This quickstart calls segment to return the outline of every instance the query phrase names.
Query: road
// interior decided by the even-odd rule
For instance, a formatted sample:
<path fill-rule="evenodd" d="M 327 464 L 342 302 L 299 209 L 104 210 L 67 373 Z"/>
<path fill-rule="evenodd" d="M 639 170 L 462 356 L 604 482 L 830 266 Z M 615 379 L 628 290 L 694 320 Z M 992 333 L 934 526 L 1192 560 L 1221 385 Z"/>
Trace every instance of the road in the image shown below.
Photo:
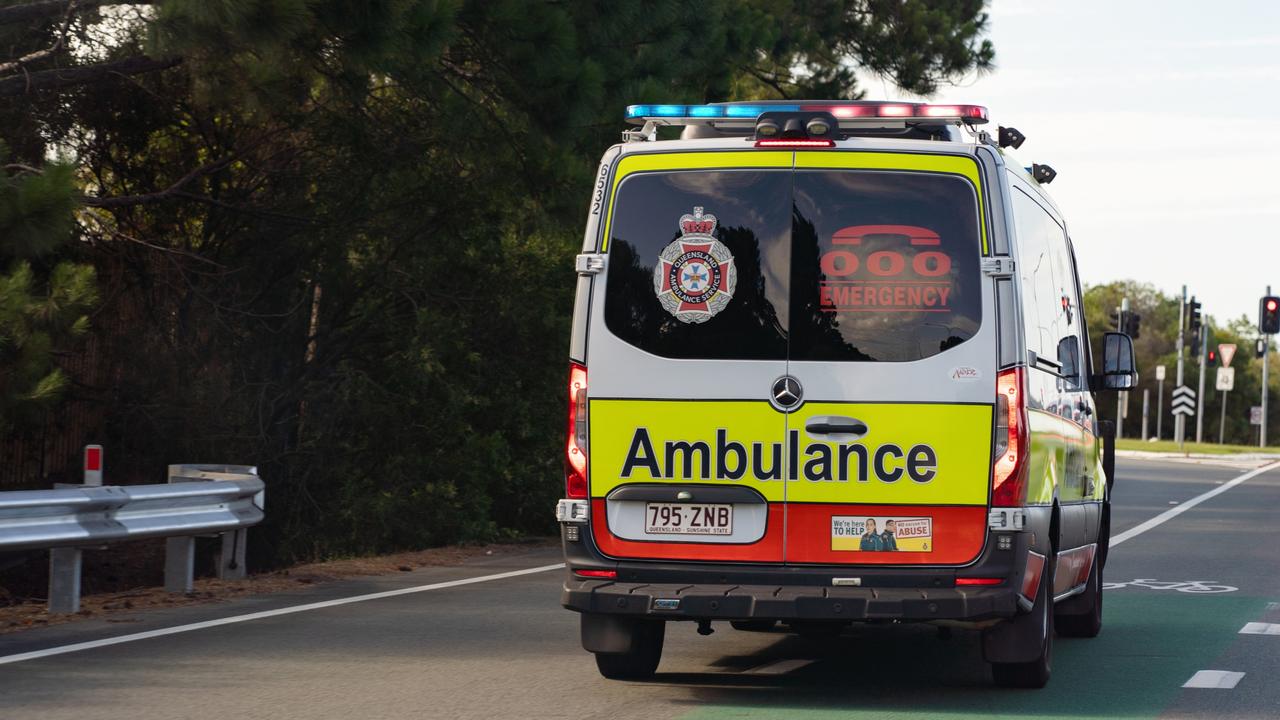
<path fill-rule="evenodd" d="M 1051 685 L 1042 691 L 1011 691 L 991 686 L 975 633 L 956 631 L 949 639 L 930 626 L 857 626 L 838 639 L 809 640 L 780 633 L 743 633 L 720 626 L 712 637 L 699 637 L 691 624 L 673 624 L 657 679 L 634 683 L 604 681 L 577 642 L 577 617 L 557 606 L 561 570 L 526 571 L 559 562 L 558 552 L 541 550 L 526 554 L 206 606 L 148 612 L 120 622 L 86 621 L 0 637 L 0 717 L 8 719 L 297 718 L 578 718 L 893 718 L 983 717 L 1086 718 L 1280 718 L 1280 635 L 1240 633 L 1247 623 L 1279 623 L 1280 468 L 1257 475 L 1123 541 L 1110 556 L 1106 581 L 1202 582 L 1236 590 L 1204 594 L 1129 585 L 1106 592 L 1104 632 L 1094 640 L 1058 639 Z M 1229 467 L 1120 459 L 1114 498 L 1114 533 L 1122 534 L 1243 474 Z M 209 626 L 91 649 L 41 656 L 72 644 L 202 623 Z M 1245 673 L 1232 688 L 1183 688 L 1200 670 Z M 519 575 L 453 586 L 449 582 L 523 570 Z M 389 593 L 376 599 L 322 605 L 371 593 Z"/>

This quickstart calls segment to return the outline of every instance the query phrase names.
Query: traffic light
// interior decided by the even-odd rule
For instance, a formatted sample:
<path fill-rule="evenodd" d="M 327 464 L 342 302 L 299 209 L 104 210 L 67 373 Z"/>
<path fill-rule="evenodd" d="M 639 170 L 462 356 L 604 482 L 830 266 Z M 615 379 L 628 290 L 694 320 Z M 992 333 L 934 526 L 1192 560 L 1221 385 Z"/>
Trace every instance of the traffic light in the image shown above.
<path fill-rule="evenodd" d="M 1280 333 L 1280 297 L 1274 296 L 1263 296 L 1260 301 L 1259 330 L 1265 335 L 1275 334 Z"/>
<path fill-rule="evenodd" d="M 1200 327 L 1196 327 L 1193 331 L 1190 343 L 1190 354 L 1192 358 L 1198 357 L 1200 353 L 1202 339 Z"/>
<path fill-rule="evenodd" d="M 1130 312 L 1125 319 L 1125 323 L 1122 331 L 1135 341 L 1139 338 L 1141 317 L 1138 313 Z"/>
<path fill-rule="evenodd" d="M 1188 303 L 1188 326 L 1192 333 L 1198 334 L 1200 328 L 1202 323 L 1201 310 L 1201 304 L 1193 296 Z"/>
<path fill-rule="evenodd" d="M 1206 359 L 1209 366 L 1216 366 L 1218 358 L 1216 350 L 1210 349 L 1207 353 Z"/>

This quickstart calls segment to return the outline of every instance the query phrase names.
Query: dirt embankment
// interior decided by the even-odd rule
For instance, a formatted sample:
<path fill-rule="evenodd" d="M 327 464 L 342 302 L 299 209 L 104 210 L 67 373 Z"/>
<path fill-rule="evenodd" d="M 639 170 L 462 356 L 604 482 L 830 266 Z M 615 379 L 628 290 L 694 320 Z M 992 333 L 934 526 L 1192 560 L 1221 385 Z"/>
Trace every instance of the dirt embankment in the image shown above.
<path fill-rule="evenodd" d="M 32 598 L 0 608 L 0 634 L 92 617 L 123 623 L 135 622 L 139 619 L 131 614 L 148 608 L 181 606 L 222 601 L 238 597 L 294 590 L 299 587 L 338 580 L 411 571 L 423 567 L 455 566 L 479 557 L 515 554 L 558 544 L 553 539 L 537 539 L 522 543 L 469 546 L 454 546 L 380 556 L 344 559 L 301 565 L 273 572 L 253 575 L 244 580 L 196 579 L 192 593 L 184 595 L 165 592 L 161 587 L 145 587 L 82 596 L 80 613 L 69 615 L 52 615 L 47 612 L 45 599 Z"/>

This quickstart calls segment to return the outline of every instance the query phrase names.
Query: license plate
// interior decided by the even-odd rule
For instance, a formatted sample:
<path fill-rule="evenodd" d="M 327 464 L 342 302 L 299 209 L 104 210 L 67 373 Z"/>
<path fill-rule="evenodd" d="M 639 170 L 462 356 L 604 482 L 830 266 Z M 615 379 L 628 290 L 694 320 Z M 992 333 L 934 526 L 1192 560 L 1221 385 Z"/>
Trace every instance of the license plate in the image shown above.
<path fill-rule="evenodd" d="M 733 506 L 728 504 L 672 503 L 648 503 L 646 507 L 645 533 L 652 535 L 732 535 L 732 526 Z"/>

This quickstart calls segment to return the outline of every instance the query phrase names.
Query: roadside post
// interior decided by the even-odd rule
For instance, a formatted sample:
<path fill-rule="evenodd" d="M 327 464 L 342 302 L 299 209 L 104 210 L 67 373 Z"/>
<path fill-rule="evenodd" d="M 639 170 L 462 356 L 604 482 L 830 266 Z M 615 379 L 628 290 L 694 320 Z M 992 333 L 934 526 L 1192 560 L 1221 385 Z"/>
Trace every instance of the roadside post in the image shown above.
<path fill-rule="evenodd" d="M 80 608 L 81 582 L 84 547 L 56 547 L 50 549 L 49 563 L 49 591 L 48 604 L 49 612 L 69 614 L 78 612 Z M 83 484 L 55 484 L 55 488 L 103 487 L 104 449 L 102 445 L 92 444 L 84 447 L 82 454 Z"/>
<path fill-rule="evenodd" d="M 1117 439 L 1123 437 L 1123 429 L 1127 406 L 1127 392 L 1121 391 L 1117 393 L 1116 434 Z M 1125 332 L 1126 324 L 1126 319 L 1130 310 L 1129 298 L 1123 298 L 1117 314 L 1117 332 Z"/>
<path fill-rule="evenodd" d="M 1183 387 L 1184 371 L 1183 355 L 1186 318 L 1187 286 L 1183 284 L 1179 314 L 1179 324 L 1177 344 L 1177 359 L 1174 396 L 1173 403 L 1171 403 L 1175 421 L 1175 439 L 1181 448 L 1184 440 L 1185 416 L 1178 411 L 1178 393 L 1187 389 Z"/>
<path fill-rule="evenodd" d="M 1203 413 L 1205 402 L 1205 386 L 1208 369 L 1207 357 L 1209 341 L 1209 326 L 1207 322 L 1200 328 L 1200 341 L 1199 346 L 1200 356 L 1198 360 L 1199 369 L 1198 388 L 1196 399 L 1196 443 L 1203 443 Z"/>
<path fill-rule="evenodd" d="M 1222 393 L 1221 413 L 1219 439 L 1219 444 L 1224 444 L 1224 438 L 1226 410 L 1229 393 L 1234 387 L 1234 368 L 1230 367 L 1237 348 L 1236 344 L 1223 343 L 1218 345 L 1219 355 L 1222 365 L 1218 370 L 1215 385 L 1216 389 Z"/>
<path fill-rule="evenodd" d="M 1259 442 L 1260 447 L 1265 448 L 1267 441 L 1267 417 L 1269 370 L 1270 339 L 1272 335 L 1280 331 L 1280 298 L 1271 295 L 1271 286 L 1267 285 L 1265 295 L 1260 302 L 1259 330 L 1263 341 L 1261 405 L 1261 416 Z"/>
<path fill-rule="evenodd" d="M 1144 388 L 1143 393 L 1142 427 L 1141 434 L 1142 441 L 1145 442 L 1148 440 L 1149 414 L 1149 388 Z"/>
<path fill-rule="evenodd" d="M 1157 440 L 1162 439 L 1163 398 L 1163 385 L 1166 375 L 1166 368 L 1163 364 L 1156 367 L 1156 378 L 1158 382 L 1157 401 L 1156 428 L 1156 432 L 1155 436 Z"/>
<path fill-rule="evenodd" d="M 1234 385 L 1234 368 L 1226 367 L 1222 367 L 1217 369 L 1215 388 L 1222 393 L 1222 408 L 1220 422 L 1219 443 L 1222 444 L 1224 440 L 1226 409 L 1229 391 L 1233 389 Z"/>
<path fill-rule="evenodd" d="M 83 459 L 83 485 L 88 486 L 94 486 L 99 487 L 103 485 L 103 470 L 104 450 L 102 445 L 85 445 Z"/>

